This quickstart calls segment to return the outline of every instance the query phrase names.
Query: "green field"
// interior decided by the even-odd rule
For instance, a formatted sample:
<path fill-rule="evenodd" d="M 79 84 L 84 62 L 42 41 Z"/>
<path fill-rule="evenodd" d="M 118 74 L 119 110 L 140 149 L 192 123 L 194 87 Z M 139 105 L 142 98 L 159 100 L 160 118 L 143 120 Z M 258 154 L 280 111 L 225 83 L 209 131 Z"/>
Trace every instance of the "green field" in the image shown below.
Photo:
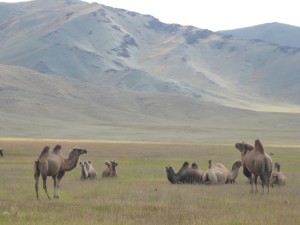
<path fill-rule="evenodd" d="M 288 184 L 284 187 L 278 188 L 272 188 L 269 195 L 250 194 L 250 186 L 241 171 L 236 183 L 217 186 L 197 185 L 172 185 L 166 180 L 165 165 L 172 165 L 177 172 L 184 161 L 196 162 L 203 170 L 207 168 L 207 162 L 210 158 L 215 162 L 220 162 L 230 169 L 232 161 L 240 158 L 239 152 L 231 145 L 170 144 L 156 143 L 132 143 L 47 140 L 26 140 L 0 139 L 0 145 L 5 151 L 5 157 L 0 159 L 0 224 L 24 224 L 99 224 L 112 225 L 147 224 L 176 225 L 190 224 L 221 225 L 225 224 L 236 225 L 293 225 L 300 224 L 300 164 L 300 149 L 293 147 L 265 146 L 266 151 L 272 154 L 273 162 L 277 161 L 281 163 L 282 171 L 288 176 Z M 65 156 L 72 147 L 79 146 L 87 149 L 88 153 L 82 156 L 80 160 L 92 160 L 94 166 L 98 172 L 98 178 L 93 181 L 80 181 L 81 170 L 79 165 L 73 170 L 65 175 L 61 182 L 59 200 L 48 200 L 42 186 L 41 178 L 39 184 L 40 200 L 36 200 L 33 173 L 33 163 L 36 159 L 45 145 L 53 146 L 58 143 L 62 145 Z M 118 179 L 104 179 L 100 177 L 104 167 L 104 160 L 115 160 L 119 162 L 117 169 Z M 47 180 L 49 194 L 53 197 L 53 182 L 51 176 Z"/>

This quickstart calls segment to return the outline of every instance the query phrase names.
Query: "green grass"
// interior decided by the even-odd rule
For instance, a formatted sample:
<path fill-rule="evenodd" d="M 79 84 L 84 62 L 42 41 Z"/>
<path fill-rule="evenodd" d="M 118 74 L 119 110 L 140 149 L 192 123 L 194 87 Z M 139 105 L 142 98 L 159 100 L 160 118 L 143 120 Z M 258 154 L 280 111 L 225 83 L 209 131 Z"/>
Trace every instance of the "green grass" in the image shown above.
<path fill-rule="evenodd" d="M 300 194 L 300 169 L 299 165 L 300 157 L 300 149 L 289 147 L 271 147 L 265 146 L 268 153 L 272 153 L 273 162 L 279 161 L 288 178 L 287 186 L 280 188 L 272 188 L 270 195 L 250 194 L 250 187 L 241 171 L 236 184 L 232 184 L 217 186 L 195 185 L 172 185 L 166 180 L 165 165 L 173 165 L 177 171 L 184 161 L 195 162 L 203 169 L 207 168 L 207 162 L 210 158 L 216 162 L 221 162 L 229 168 L 232 162 L 240 157 L 239 152 L 231 146 L 220 145 L 128 143 L 115 143 L 58 141 L 22 140 L 1 140 L 0 144 L 5 150 L 5 157 L 0 159 L 0 218 L 1 224 L 31 224 L 98 224 L 113 225 L 148 224 L 175 225 L 190 224 L 223 225 L 227 224 L 234 225 L 278 225 L 299 224 Z M 46 143 L 52 147 L 57 143 L 62 144 L 64 154 L 67 155 L 68 150 L 75 146 L 80 146 L 88 149 L 88 154 L 82 156 L 82 160 L 91 159 L 98 172 L 98 178 L 93 181 L 80 181 L 80 175 L 81 171 L 79 166 L 67 173 L 61 182 L 60 195 L 60 200 L 48 200 L 42 186 L 41 179 L 39 184 L 40 200 L 36 201 L 34 186 L 33 163 Z M 119 178 L 114 179 L 102 179 L 101 175 L 106 159 L 113 159 L 119 162 L 117 169 Z M 53 196 L 53 182 L 50 176 L 47 180 L 49 194 Z"/>

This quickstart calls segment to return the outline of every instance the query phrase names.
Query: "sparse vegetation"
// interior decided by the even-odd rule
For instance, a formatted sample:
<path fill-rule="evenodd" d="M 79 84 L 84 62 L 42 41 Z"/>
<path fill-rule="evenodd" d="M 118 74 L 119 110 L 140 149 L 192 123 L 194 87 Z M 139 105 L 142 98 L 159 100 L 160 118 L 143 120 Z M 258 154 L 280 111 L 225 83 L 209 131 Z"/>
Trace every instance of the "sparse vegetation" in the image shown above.
<path fill-rule="evenodd" d="M 299 169 L 300 153 L 298 148 L 290 147 L 275 147 L 265 146 L 266 151 L 274 153 L 272 157 L 274 161 L 279 161 L 284 168 L 289 180 L 286 186 L 271 189 L 269 195 L 250 194 L 246 178 L 242 173 L 237 179 L 235 184 L 226 184 L 221 186 L 195 185 L 171 185 L 165 175 L 165 165 L 172 164 L 177 171 L 184 161 L 192 161 L 197 163 L 200 168 L 206 168 L 208 159 L 223 162 L 226 167 L 230 167 L 233 160 L 239 157 L 239 152 L 231 145 L 166 144 L 140 143 L 114 143 L 37 140 L 20 141 L 1 139 L 0 143 L 6 150 L 6 156 L 0 162 L 0 216 L 1 224 L 12 224 L 16 225 L 33 224 L 103 224 L 108 225 L 151 224 L 175 225 L 192 224 L 219 225 L 225 224 L 248 225 L 264 224 L 269 225 L 293 225 L 299 223 L 300 182 Z M 48 200 L 46 196 L 41 194 L 41 200 L 36 200 L 35 196 L 33 172 L 33 162 L 46 144 L 53 148 L 58 143 L 62 145 L 64 153 L 76 146 L 87 148 L 88 154 L 80 156 L 82 160 L 91 159 L 96 168 L 104 167 L 102 162 L 108 158 L 117 158 L 119 163 L 118 179 L 103 179 L 99 177 L 91 182 L 80 182 L 81 167 L 79 165 L 65 176 L 61 183 L 59 200 Z"/>

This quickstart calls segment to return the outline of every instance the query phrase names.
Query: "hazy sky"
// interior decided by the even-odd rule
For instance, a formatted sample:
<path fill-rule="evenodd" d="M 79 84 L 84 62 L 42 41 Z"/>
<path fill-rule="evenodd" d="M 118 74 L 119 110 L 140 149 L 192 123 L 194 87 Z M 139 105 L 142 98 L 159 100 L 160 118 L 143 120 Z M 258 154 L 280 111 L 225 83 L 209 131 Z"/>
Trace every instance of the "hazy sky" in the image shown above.
<path fill-rule="evenodd" d="M 297 0 L 214 0 L 147 0 L 84 0 L 88 2 L 97 2 L 105 5 L 137 12 L 139 13 L 152 15 L 156 17 L 161 21 L 167 23 L 178 23 L 182 25 L 192 25 L 201 28 L 209 29 L 214 31 L 238 28 L 272 22 L 278 22 L 298 26 L 300 27 L 300 15 Z M 0 0 L 0 2 L 15 2 L 18 0 Z"/>

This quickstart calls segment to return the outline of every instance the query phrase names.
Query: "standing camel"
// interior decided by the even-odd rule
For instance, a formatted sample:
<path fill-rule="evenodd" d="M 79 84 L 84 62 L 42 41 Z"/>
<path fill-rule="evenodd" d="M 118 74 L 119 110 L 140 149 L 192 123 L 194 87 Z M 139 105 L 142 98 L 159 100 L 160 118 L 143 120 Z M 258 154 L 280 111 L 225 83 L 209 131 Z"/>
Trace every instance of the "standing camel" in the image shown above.
<path fill-rule="evenodd" d="M 52 176 L 54 183 L 54 198 L 59 199 L 59 185 L 60 181 L 66 172 L 71 170 L 75 168 L 78 162 L 80 155 L 87 153 L 87 150 L 79 148 L 72 149 L 69 153 L 68 158 L 64 157 L 61 151 L 61 145 L 56 145 L 52 152 L 49 146 L 45 146 L 43 150 L 34 165 L 34 170 L 35 186 L 37 199 L 39 198 L 38 193 L 38 182 L 40 174 L 43 180 L 43 187 L 47 195 L 48 199 L 50 199 L 47 189 L 46 181 L 48 176 Z"/>
<path fill-rule="evenodd" d="M 255 184 L 255 193 L 259 192 L 258 191 L 257 186 L 257 179 L 259 176 L 262 182 L 262 195 L 264 192 L 264 186 L 267 185 L 268 191 L 269 194 L 270 179 L 272 171 L 272 160 L 270 156 L 266 153 L 260 140 L 255 140 L 255 148 L 251 147 L 252 146 L 245 143 L 236 143 L 235 147 L 241 152 L 241 159 L 243 167 L 243 171 L 245 175 L 249 178 L 251 185 L 251 191 L 253 194 L 253 180 Z"/>
<path fill-rule="evenodd" d="M 4 152 L 2 148 L 0 148 L 0 157 L 4 157 Z"/>

